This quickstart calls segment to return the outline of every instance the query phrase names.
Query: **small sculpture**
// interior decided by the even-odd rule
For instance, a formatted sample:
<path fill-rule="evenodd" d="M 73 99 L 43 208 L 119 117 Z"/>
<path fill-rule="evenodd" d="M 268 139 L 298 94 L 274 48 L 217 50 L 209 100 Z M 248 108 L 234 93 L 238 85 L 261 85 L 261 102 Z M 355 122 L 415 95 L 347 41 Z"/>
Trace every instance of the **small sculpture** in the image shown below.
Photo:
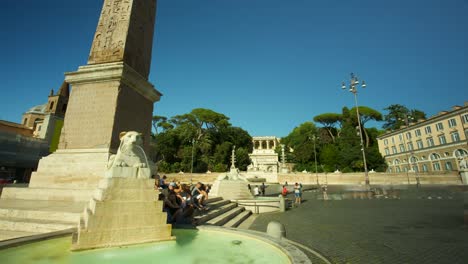
<path fill-rule="evenodd" d="M 459 162 L 459 166 L 460 170 L 468 170 L 468 164 L 467 159 L 468 157 L 464 156 L 466 157 L 461 157 Z"/>
<path fill-rule="evenodd" d="M 121 132 L 119 136 L 121 141 L 118 149 L 117 154 L 111 156 L 108 163 L 108 168 L 117 167 L 125 167 L 144 168 L 148 168 L 149 164 L 142 146 L 143 146 L 143 141 L 142 134 L 134 131 L 128 132 Z"/>

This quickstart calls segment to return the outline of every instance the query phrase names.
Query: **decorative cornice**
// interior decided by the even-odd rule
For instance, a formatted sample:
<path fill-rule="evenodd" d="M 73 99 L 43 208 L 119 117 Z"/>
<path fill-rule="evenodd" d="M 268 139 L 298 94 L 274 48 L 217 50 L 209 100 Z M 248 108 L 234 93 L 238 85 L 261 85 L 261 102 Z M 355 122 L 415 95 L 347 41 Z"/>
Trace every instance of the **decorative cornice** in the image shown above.
<path fill-rule="evenodd" d="M 122 62 L 115 62 L 113 63 L 109 63 L 81 66 L 80 66 L 76 72 L 69 72 L 65 73 L 65 81 L 71 85 L 85 83 L 90 83 L 114 81 L 120 81 L 124 83 L 152 102 L 156 102 L 159 101 L 162 94 L 149 82 L 137 72 L 129 66 Z"/>

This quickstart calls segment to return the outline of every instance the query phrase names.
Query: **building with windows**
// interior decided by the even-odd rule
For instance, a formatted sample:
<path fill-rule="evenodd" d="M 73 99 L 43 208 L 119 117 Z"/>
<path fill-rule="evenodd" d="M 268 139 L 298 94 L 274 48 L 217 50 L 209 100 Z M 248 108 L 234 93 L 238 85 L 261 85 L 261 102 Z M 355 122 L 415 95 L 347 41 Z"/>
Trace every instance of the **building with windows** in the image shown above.
<path fill-rule="evenodd" d="M 0 120 L 0 178 L 13 179 L 19 182 L 26 182 L 28 181 L 32 171 L 36 170 L 39 159 L 56 150 L 58 145 L 69 96 L 69 85 L 64 82 L 55 94 L 53 90 L 49 94 L 47 103 L 29 108 L 23 115 L 21 124 L 2 120 Z"/>
<path fill-rule="evenodd" d="M 388 132 L 378 138 L 379 151 L 385 159 L 388 165 L 388 172 L 392 173 L 409 172 L 429 172 L 438 173 L 459 170 L 459 162 L 468 155 L 468 146 L 467 142 L 468 128 L 468 101 L 462 106 L 455 106 L 449 111 L 443 111 L 432 117 L 426 120 L 421 120 L 402 127 L 398 130 Z"/>

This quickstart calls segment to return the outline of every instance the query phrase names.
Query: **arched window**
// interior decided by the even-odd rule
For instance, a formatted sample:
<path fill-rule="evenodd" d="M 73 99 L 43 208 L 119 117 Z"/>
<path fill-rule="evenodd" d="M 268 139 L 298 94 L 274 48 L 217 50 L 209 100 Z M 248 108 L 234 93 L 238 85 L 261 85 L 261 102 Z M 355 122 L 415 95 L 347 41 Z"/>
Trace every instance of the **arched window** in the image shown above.
<path fill-rule="evenodd" d="M 436 153 L 432 153 L 430 156 L 430 160 L 434 161 L 435 160 L 439 160 L 440 159 L 440 155 Z"/>
<path fill-rule="evenodd" d="M 393 165 L 399 165 L 400 164 L 400 160 L 399 159 L 395 159 L 393 162 Z"/>
<path fill-rule="evenodd" d="M 417 163 L 418 161 L 417 157 L 413 156 L 410 158 L 410 162 L 413 163 Z"/>
<path fill-rule="evenodd" d="M 458 149 L 454 151 L 454 155 L 457 159 L 460 158 L 461 158 L 468 155 L 468 152 L 466 150 L 462 149 Z"/>

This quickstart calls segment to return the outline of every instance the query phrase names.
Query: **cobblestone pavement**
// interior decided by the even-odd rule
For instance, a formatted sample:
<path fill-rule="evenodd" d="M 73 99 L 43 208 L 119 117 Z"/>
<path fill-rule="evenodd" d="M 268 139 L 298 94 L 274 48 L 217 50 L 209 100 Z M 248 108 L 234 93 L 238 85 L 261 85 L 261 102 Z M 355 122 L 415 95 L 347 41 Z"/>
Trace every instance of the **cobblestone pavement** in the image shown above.
<path fill-rule="evenodd" d="M 259 215 L 249 229 L 265 231 L 269 221 L 279 221 L 286 226 L 287 238 L 319 251 L 333 263 L 468 263 L 468 228 L 463 226 L 463 200 L 460 191 L 436 188 L 428 189 L 421 188 L 417 190 L 399 190 L 393 199 L 365 199 L 359 198 L 327 200 L 317 200 L 321 195 L 315 191 L 305 192 L 303 197 L 306 201 L 297 208 L 293 208 L 284 213 L 272 213 Z M 339 197 L 360 197 L 349 195 L 342 195 Z"/>

